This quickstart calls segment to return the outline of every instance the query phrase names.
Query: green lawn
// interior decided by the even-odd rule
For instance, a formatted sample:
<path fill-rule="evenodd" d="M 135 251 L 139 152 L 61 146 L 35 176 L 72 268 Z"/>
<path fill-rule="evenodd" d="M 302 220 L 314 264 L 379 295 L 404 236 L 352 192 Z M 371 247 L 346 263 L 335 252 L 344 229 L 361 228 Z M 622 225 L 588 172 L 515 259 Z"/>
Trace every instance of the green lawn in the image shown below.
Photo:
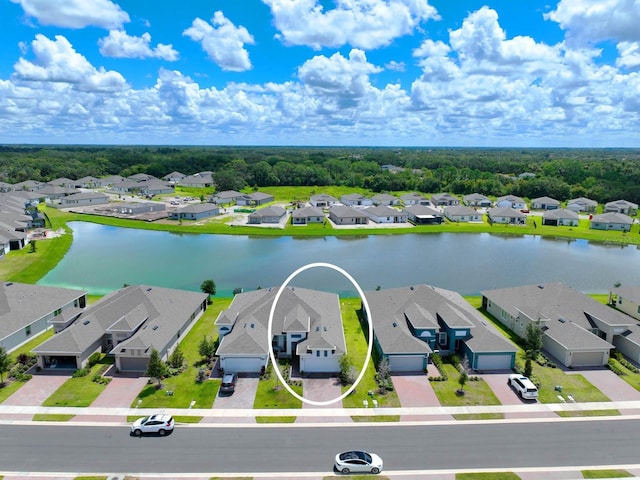
<path fill-rule="evenodd" d="M 559 416 L 564 418 L 579 417 L 587 417 L 610 416 L 617 416 L 621 415 L 620 410 L 611 409 L 609 410 L 591 410 L 569 411 L 560 411 L 554 412 Z"/>
<path fill-rule="evenodd" d="M 368 346 L 367 342 L 368 330 L 367 324 L 361 325 L 358 317 L 361 301 L 358 297 L 357 299 L 341 299 L 341 306 L 347 351 L 353 360 L 355 368 L 360 372 L 365 359 Z M 384 394 L 380 394 L 375 379 L 376 370 L 372 358 L 367 366 L 364 376 L 353 392 L 343 399 L 343 406 L 347 408 L 362 408 L 364 399 L 372 405 L 372 400 L 376 399 L 380 407 L 401 407 L 396 391 L 388 391 Z M 349 386 L 342 386 L 342 392 L 348 391 Z M 373 395 L 368 394 L 373 391 Z"/>
<path fill-rule="evenodd" d="M 35 336 L 30 340 L 26 343 L 22 345 L 15 350 L 11 354 L 12 358 L 15 359 L 22 353 L 29 354 L 35 347 L 39 345 L 53 336 L 54 332 L 53 328 L 49 329 Z"/>
<path fill-rule="evenodd" d="M 259 380 L 253 407 L 255 409 L 297 409 L 302 407 L 302 401 L 293 396 L 282 384 L 275 373 L 272 372 L 268 378 Z M 302 397 L 303 389 L 299 386 L 291 386 L 292 390 Z"/>
<path fill-rule="evenodd" d="M 459 395 L 455 392 L 460 388 L 458 381 L 460 375 L 457 369 L 452 365 L 448 363 L 443 364 L 444 372 L 439 372 L 448 376 L 448 381 L 432 381 L 431 385 L 439 400 L 442 406 L 463 406 L 486 405 L 500 405 L 499 401 L 487 383 L 483 381 L 468 381 L 464 387 L 465 395 Z"/>
<path fill-rule="evenodd" d="M 44 421 L 61 422 L 65 422 L 71 420 L 76 415 L 66 414 L 35 414 L 32 419 L 34 421 Z"/>
<path fill-rule="evenodd" d="M 5 382 L 0 387 L 0 403 L 4 402 L 5 400 L 21 387 L 25 384 L 25 382 L 7 381 L 5 373 Z"/>
<path fill-rule="evenodd" d="M 635 477 L 631 473 L 625 470 L 612 469 L 604 470 L 585 470 L 581 471 L 583 478 L 588 479 L 596 479 L 619 478 L 630 478 Z"/>
<path fill-rule="evenodd" d="M 517 480 L 521 478 L 513 472 L 482 472 L 480 473 L 460 473 L 455 475 L 455 480 Z"/>
<path fill-rule="evenodd" d="M 110 360 L 104 359 L 102 363 L 95 364 L 86 376 L 74 378 L 70 378 L 66 381 L 47 399 L 43 402 L 42 406 L 71 407 L 88 407 L 99 395 L 107 386 L 92 381 L 93 376 Z"/>
<path fill-rule="evenodd" d="M 180 347 L 185 357 L 187 369 L 179 375 L 165 379 L 162 388 L 158 389 L 155 382 L 146 386 L 141 392 L 131 406 L 142 408 L 188 408 L 194 400 L 193 408 L 211 408 L 220 385 L 220 379 L 211 379 L 200 383 L 196 383 L 196 375 L 203 359 L 198 352 L 198 346 L 205 335 L 212 338 L 218 334 L 214 322 L 221 310 L 228 308 L 231 298 L 219 299 L 214 298 L 213 302 L 180 343 Z M 167 391 L 172 391 L 174 395 L 167 395 Z"/>

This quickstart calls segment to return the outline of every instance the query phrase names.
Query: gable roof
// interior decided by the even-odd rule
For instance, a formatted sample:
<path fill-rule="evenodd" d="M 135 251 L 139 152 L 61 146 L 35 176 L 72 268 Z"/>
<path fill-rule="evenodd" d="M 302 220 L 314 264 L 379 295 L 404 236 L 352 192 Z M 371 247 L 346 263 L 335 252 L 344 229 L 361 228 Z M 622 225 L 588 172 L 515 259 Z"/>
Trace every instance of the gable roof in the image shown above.
<path fill-rule="evenodd" d="M 469 207 L 462 205 L 453 205 L 451 206 L 446 206 L 444 209 L 444 213 L 448 215 L 457 216 L 465 216 L 480 215 L 477 211 Z"/>
<path fill-rule="evenodd" d="M 518 218 L 525 218 L 524 214 L 510 207 L 496 207 L 489 209 L 487 213 L 491 217 L 497 217 Z"/>
<path fill-rule="evenodd" d="M 625 214 L 619 213 L 611 212 L 592 216 L 591 223 L 595 223 L 622 224 L 629 225 L 633 223 L 633 219 Z"/>
<path fill-rule="evenodd" d="M 543 213 L 542 217 L 545 219 L 565 219 L 578 220 L 580 216 L 575 212 L 571 210 L 563 209 L 557 209 L 553 210 L 547 210 Z"/>
<path fill-rule="evenodd" d="M 323 211 L 320 208 L 308 206 L 309 207 L 304 207 L 293 210 L 292 215 L 293 218 L 298 218 L 319 217 L 323 217 L 324 215 Z"/>
<path fill-rule="evenodd" d="M 330 214 L 336 217 L 341 218 L 368 218 L 368 216 L 363 212 L 355 209 L 349 206 L 339 205 L 335 205 L 330 208 Z"/>

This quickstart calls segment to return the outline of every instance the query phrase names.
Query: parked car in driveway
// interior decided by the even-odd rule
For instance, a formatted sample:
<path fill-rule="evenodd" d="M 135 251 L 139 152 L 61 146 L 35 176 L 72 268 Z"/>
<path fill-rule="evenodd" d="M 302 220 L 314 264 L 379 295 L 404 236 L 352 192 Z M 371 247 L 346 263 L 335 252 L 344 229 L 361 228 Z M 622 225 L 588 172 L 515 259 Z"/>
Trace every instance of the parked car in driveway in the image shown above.
<path fill-rule="evenodd" d="M 132 425 L 131 428 L 131 433 L 136 436 L 141 436 L 142 434 L 155 433 L 162 436 L 173 431 L 174 427 L 174 420 L 172 416 L 165 414 L 157 414 L 137 419 Z"/>
<path fill-rule="evenodd" d="M 538 390 L 536 386 L 530 379 L 525 376 L 516 374 L 509 375 L 508 383 L 519 395 L 523 399 L 529 399 L 536 400 L 538 397 Z"/>
<path fill-rule="evenodd" d="M 232 394 L 235 390 L 236 383 L 238 378 L 236 373 L 227 373 L 223 375 L 222 382 L 220 388 L 220 393 L 228 394 Z"/>
<path fill-rule="evenodd" d="M 334 467 L 339 472 L 345 474 L 355 472 L 359 472 L 376 474 L 381 472 L 383 468 L 383 461 L 377 454 L 358 450 L 353 450 L 340 453 L 336 455 Z"/>

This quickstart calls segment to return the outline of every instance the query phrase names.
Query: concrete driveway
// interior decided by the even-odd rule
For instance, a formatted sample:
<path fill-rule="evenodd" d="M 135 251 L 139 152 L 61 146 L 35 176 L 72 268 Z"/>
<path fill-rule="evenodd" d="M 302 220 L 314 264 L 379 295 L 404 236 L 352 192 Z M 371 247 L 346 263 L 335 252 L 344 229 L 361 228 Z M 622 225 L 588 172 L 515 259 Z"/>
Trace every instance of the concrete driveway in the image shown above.
<path fill-rule="evenodd" d="M 613 372 L 605 368 L 600 369 L 568 370 L 564 373 L 570 374 L 579 374 L 583 376 L 593 385 L 608 397 L 612 401 L 636 401 L 640 400 L 640 392 L 635 389 Z M 623 414 L 638 414 L 640 411 L 636 410 L 625 410 Z M 581 401 L 577 397 L 576 401 Z"/>
<path fill-rule="evenodd" d="M 60 373 L 52 374 L 48 372 L 46 373 L 35 373 L 29 381 L 5 400 L 2 405 L 23 406 L 39 406 L 57 390 L 65 381 L 71 377 L 71 373 Z M 3 417 L 0 414 L 1 419 L 26 420 L 32 420 L 32 415 L 17 414 Z"/>
<path fill-rule="evenodd" d="M 508 383 L 508 376 L 514 372 L 510 372 L 492 373 L 487 373 L 480 375 L 489 386 L 502 405 L 523 405 L 530 404 L 533 402 L 522 400 L 516 392 Z M 525 418 L 542 417 L 555 418 L 558 416 L 553 412 L 537 412 L 533 413 L 523 412 L 504 413 L 505 418 Z"/>
<path fill-rule="evenodd" d="M 104 390 L 94 401 L 91 405 L 91 407 L 129 408 L 143 388 L 147 385 L 148 377 L 124 377 L 114 376 Z M 104 417 L 79 415 L 70 420 L 79 422 L 96 421 L 126 421 L 126 416 L 110 416 Z"/>
<path fill-rule="evenodd" d="M 215 397 L 212 408 L 217 409 L 252 409 L 259 381 L 259 375 L 252 375 L 248 376 L 239 376 L 236 384 L 234 393 L 230 395 L 225 394 L 221 395 L 219 394 Z M 201 421 L 216 423 L 255 423 L 255 417 L 206 417 Z"/>
<path fill-rule="evenodd" d="M 425 373 L 408 374 L 393 374 L 392 379 L 395 390 L 399 398 L 402 407 L 439 407 L 441 405 Z M 419 416 L 405 415 L 401 416 L 401 421 L 436 420 L 453 420 L 452 415 L 439 414 L 437 415 Z"/>
<path fill-rule="evenodd" d="M 304 398 L 314 401 L 322 402 L 332 400 L 338 398 L 342 393 L 339 379 L 335 377 L 331 377 L 317 376 L 319 377 L 303 378 L 303 394 Z M 297 417 L 296 423 L 322 423 L 345 422 L 350 422 L 353 420 L 348 416 L 340 416 L 333 415 L 329 416 Z M 342 408 L 342 401 L 338 401 L 324 406 L 318 406 L 302 402 L 302 409 L 333 408 Z"/>

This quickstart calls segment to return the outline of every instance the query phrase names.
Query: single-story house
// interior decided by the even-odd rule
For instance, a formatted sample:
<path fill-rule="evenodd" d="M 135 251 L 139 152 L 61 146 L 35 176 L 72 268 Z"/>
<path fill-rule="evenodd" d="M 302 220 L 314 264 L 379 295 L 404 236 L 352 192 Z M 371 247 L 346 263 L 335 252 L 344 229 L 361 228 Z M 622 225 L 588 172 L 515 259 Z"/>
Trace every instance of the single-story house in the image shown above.
<path fill-rule="evenodd" d="M 47 184 L 42 188 L 38 190 L 39 193 L 45 196 L 45 202 L 50 202 L 75 193 L 79 193 L 77 189 L 72 187 L 58 186 Z"/>
<path fill-rule="evenodd" d="M 236 200 L 244 195 L 239 192 L 231 190 L 226 191 L 218 192 L 211 197 L 210 202 L 220 205 L 230 205 L 236 202 Z"/>
<path fill-rule="evenodd" d="M 28 242 L 27 241 L 27 233 L 10 229 L 0 229 L 0 234 L 2 237 L 2 243 L 5 244 L 9 241 L 9 246 L 10 250 L 20 250 L 24 248 Z"/>
<path fill-rule="evenodd" d="M 395 209 L 389 206 L 380 205 L 380 206 L 369 207 L 363 210 L 366 215 L 368 215 L 371 220 L 376 223 L 406 223 L 408 220 L 408 215 L 406 212 Z"/>
<path fill-rule="evenodd" d="M 538 210 L 554 210 L 560 208 L 560 202 L 554 199 L 547 196 L 542 196 L 544 197 L 539 197 L 531 200 L 531 208 Z"/>
<path fill-rule="evenodd" d="M 634 319 L 587 296 L 562 283 L 550 283 L 500 289 L 481 292 L 483 297 L 483 307 L 499 321 L 521 337 L 525 336 L 527 325 L 531 323 L 538 324 L 542 331 L 543 349 L 566 367 L 602 366 L 608 363 L 610 351 L 615 345 L 624 353 L 630 350 L 630 345 L 625 345 L 624 352 L 619 345 L 629 332 L 640 332 Z M 640 343 L 636 343 L 636 347 L 640 353 Z M 630 343 L 640 342 L 639 339 Z"/>
<path fill-rule="evenodd" d="M 236 198 L 236 204 L 240 206 L 258 206 L 266 204 L 274 201 L 274 195 L 268 194 L 261 192 L 252 192 L 254 193 L 241 195 L 241 196 Z"/>
<path fill-rule="evenodd" d="M 301 372 L 312 373 L 316 372 L 335 373 L 339 371 L 339 358 L 347 352 L 342 322 L 339 299 L 336 294 L 289 286 L 282 291 L 275 308 L 272 323 L 272 338 L 268 338 L 269 316 L 278 288 L 271 288 L 236 294 L 228 309 L 221 312 L 216 320 L 215 324 L 218 328 L 220 343 L 216 354 L 220 359 L 220 366 L 226 372 L 243 372 L 259 373 L 265 368 L 269 360 L 269 345 L 273 346 L 274 354 L 281 358 L 291 358 L 292 362 L 298 360 Z"/>
<path fill-rule="evenodd" d="M 428 206 L 432 204 L 427 198 L 420 194 L 414 192 L 414 193 L 403 194 L 400 198 L 404 205 L 407 206 L 417 205 Z"/>
<path fill-rule="evenodd" d="M 92 176 L 85 176 L 75 181 L 75 188 L 94 188 L 100 185 L 101 181 L 97 178 Z"/>
<path fill-rule="evenodd" d="M 138 215 L 150 212 L 164 211 L 166 209 L 166 205 L 161 202 L 125 202 L 113 205 L 112 206 L 112 210 L 122 215 Z"/>
<path fill-rule="evenodd" d="M 379 206 L 391 206 L 400 204 L 400 199 L 392 195 L 385 193 L 381 193 L 373 196 L 372 198 L 374 205 Z"/>
<path fill-rule="evenodd" d="M 469 207 L 473 207 L 488 208 L 492 206 L 492 203 L 490 199 L 484 195 L 477 193 L 466 195 L 463 198 L 463 203 Z"/>
<path fill-rule="evenodd" d="M 106 204 L 109 202 L 109 198 L 106 194 L 97 192 L 80 192 L 82 193 L 77 193 L 64 197 L 60 199 L 60 206 L 64 208 L 93 205 Z"/>
<path fill-rule="evenodd" d="M 329 213 L 329 219 L 336 225 L 364 225 L 368 224 L 369 218 L 367 214 L 361 211 L 348 206 L 338 205 L 330 208 Z"/>
<path fill-rule="evenodd" d="M 520 210 L 528 209 L 526 203 L 522 198 L 512 195 L 505 195 L 507 196 L 502 196 L 496 199 L 495 206 L 498 207 L 509 207 L 513 209 Z"/>
<path fill-rule="evenodd" d="M 631 217 L 621 213 L 603 213 L 605 214 L 594 215 L 591 220 L 590 227 L 591 229 L 602 230 L 607 230 L 630 231 L 633 221 Z"/>
<path fill-rule="evenodd" d="M 146 371 L 151 353 L 153 349 L 158 351 L 162 359 L 166 360 L 178 343 L 179 339 L 186 333 L 207 308 L 208 294 L 167 288 L 138 285 L 129 286 L 109 294 L 84 310 L 71 325 L 33 349 L 41 368 L 64 368 L 75 369 L 84 367 L 89 357 L 95 352 L 102 352 L 114 356 L 116 368 L 121 371 L 142 373 Z"/>
<path fill-rule="evenodd" d="M 459 205 L 460 203 L 459 199 L 448 193 L 440 193 L 431 195 L 431 203 L 436 206 L 452 206 Z"/>
<path fill-rule="evenodd" d="M 314 207 L 303 207 L 293 210 L 291 217 L 291 223 L 294 225 L 305 225 L 309 223 L 323 223 L 325 220 L 324 212 L 320 208 Z"/>
<path fill-rule="evenodd" d="M 99 182 L 97 186 L 107 187 L 110 187 L 119 183 L 125 181 L 125 178 L 119 175 L 112 175 L 99 179 L 95 179 Z"/>
<path fill-rule="evenodd" d="M 170 194 L 174 193 L 174 188 L 172 184 L 164 182 L 154 178 L 149 180 L 144 180 L 138 183 L 138 189 L 141 194 L 148 195 L 153 195 Z"/>
<path fill-rule="evenodd" d="M 525 225 L 526 221 L 526 216 L 521 212 L 510 207 L 495 207 L 488 210 L 487 214 L 490 222 L 495 223 L 504 224 L 521 225 Z"/>
<path fill-rule="evenodd" d="M 454 222 L 482 222 L 482 214 L 475 210 L 467 206 L 461 205 L 455 205 L 453 206 L 448 206 L 444 208 L 443 212 L 446 218 Z"/>
<path fill-rule="evenodd" d="M 371 206 L 374 204 L 373 200 L 362 195 L 357 193 L 342 195 L 340 199 L 341 203 L 346 206 Z"/>
<path fill-rule="evenodd" d="M 413 286 L 370 292 L 366 294 L 370 312 L 363 309 L 364 314 L 372 321 L 374 333 L 374 347 L 378 357 L 388 359 L 391 372 L 422 371 L 426 369 L 430 353 L 438 350 L 442 355 L 457 354 L 462 358 L 467 357 L 471 368 L 478 370 L 507 370 L 514 367 L 517 348 L 505 338 L 475 309 L 456 292 L 424 285 Z"/>
<path fill-rule="evenodd" d="M 0 345 L 10 352 L 51 327 L 51 323 L 54 319 L 62 317 L 73 311 L 78 311 L 86 306 L 86 292 L 80 290 L 27 284 L 12 282 L 1 282 L 0 287 Z"/>
<path fill-rule="evenodd" d="M 141 193 L 140 183 L 136 180 L 128 178 L 130 179 L 125 179 L 121 182 L 113 184 L 110 188 L 113 192 L 124 193 L 131 193 L 136 192 Z"/>
<path fill-rule="evenodd" d="M 438 211 L 421 204 L 415 204 L 403 207 L 403 211 L 408 215 L 408 221 L 416 225 L 422 225 L 441 224 L 443 221 L 443 215 Z"/>
<path fill-rule="evenodd" d="M 638 211 L 638 204 L 633 203 L 625 200 L 619 200 L 606 203 L 604 207 L 604 213 L 618 213 L 627 215 L 632 216 L 636 215 Z"/>
<path fill-rule="evenodd" d="M 180 172 L 174 171 L 162 177 L 162 180 L 169 182 L 174 184 L 179 182 L 181 180 L 186 177 L 186 175 Z"/>
<path fill-rule="evenodd" d="M 577 197 L 579 198 L 572 199 L 567 202 L 567 209 L 577 212 L 583 212 L 592 213 L 596 211 L 598 204 L 596 201 L 583 197 Z"/>
<path fill-rule="evenodd" d="M 620 287 L 611 288 L 609 296 L 609 304 L 615 307 L 615 308 L 640 321 L 640 286 L 636 286 L 624 287 L 620 286 Z"/>
<path fill-rule="evenodd" d="M 248 217 L 248 224 L 275 224 L 280 222 L 284 218 L 286 214 L 286 210 L 282 207 L 278 206 L 269 206 L 252 213 Z"/>
<path fill-rule="evenodd" d="M 178 208 L 169 213 L 169 219 L 174 220 L 197 220 L 210 217 L 215 216 L 220 214 L 220 207 L 217 205 L 209 203 L 202 203 L 198 204 L 192 204 L 184 207 Z"/>
<path fill-rule="evenodd" d="M 27 181 L 20 182 L 13 185 L 13 190 L 31 191 L 32 192 L 36 191 L 45 186 L 45 183 L 33 180 L 25 180 Z"/>
<path fill-rule="evenodd" d="M 138 182 L 148 182 L 154 180 L 154 181 L 158 181 L 157 177 L 154 176 L 150 174 L 142 173 L 139 173 L 128 176 L 127 179 L 132 180 Z"/>
<path fill-rule="evenodd" d="M 579 215 L 575 212 L 571 210 L 567 209 L 557 209 L 553 210 L 548 210 L 543 213 L 542 218 L 542 225 L 559 226 L 578 226 L 579 222 Z"/>
<path fill-rule="evenodd" d="M 213 179 L 211 175 L 201 174 L 193 174 L 185 177 L 178 181 L 178 185 L 186 187 L 210 187 L 214 185 Z"/>
<path fill-rule="evenodd" d="M 75 189 L 75 181 L 65 177 L 60 177 L 55 179 L 48 182 L 46 184 L 61 187 L 65 187 L 71 189 Z"/>
<path fill-rule="evenodd" d="M 339 203 L 338 199 L 330 195 L 322 193 L 324 194 L 311 195 L 309 204 L 314 207 L 323 208 L 331 207 Z"/>

